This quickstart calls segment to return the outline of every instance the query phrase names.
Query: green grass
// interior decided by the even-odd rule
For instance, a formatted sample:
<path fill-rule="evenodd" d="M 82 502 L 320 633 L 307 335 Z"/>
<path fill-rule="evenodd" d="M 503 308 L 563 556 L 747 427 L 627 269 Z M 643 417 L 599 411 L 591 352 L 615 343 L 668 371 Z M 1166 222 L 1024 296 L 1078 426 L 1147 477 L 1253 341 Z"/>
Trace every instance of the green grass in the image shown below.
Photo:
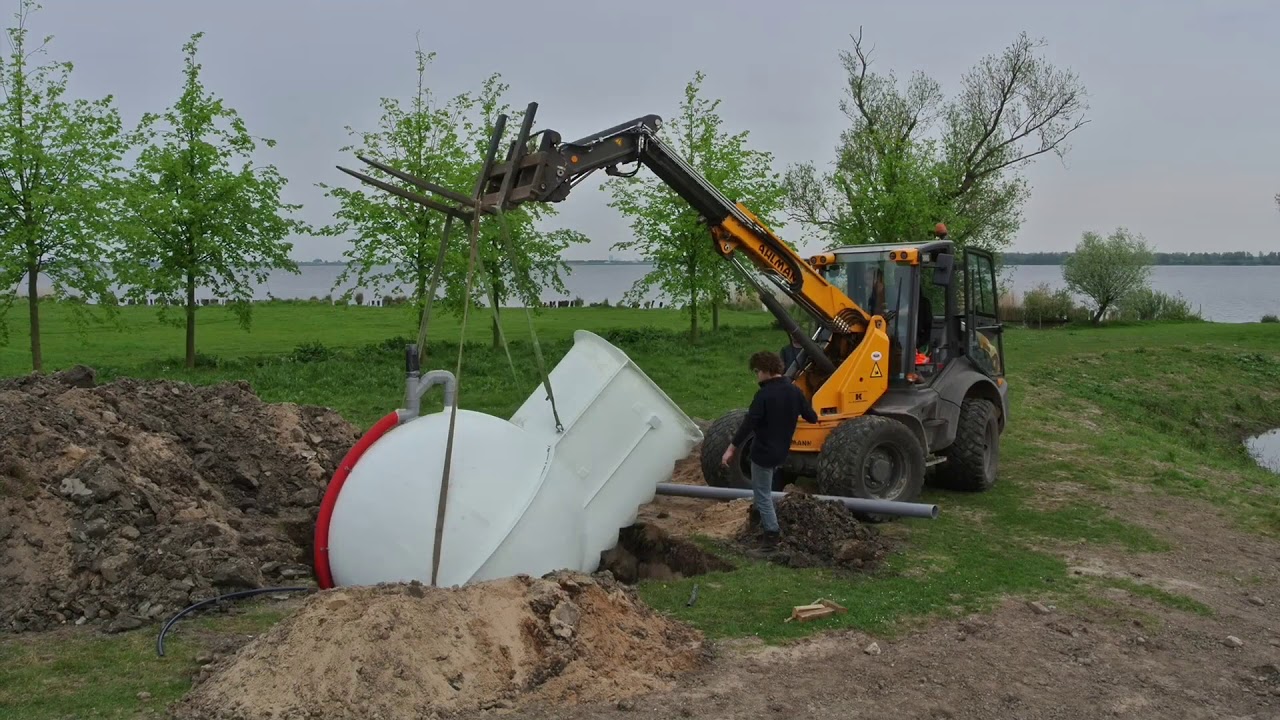
<path fill-rule="evenodd" d="M 1107 578 L 1101 581 L 1108 586 L 1120 588 L 1134 594 L 1151 599 L 1167 607 L 1203 616 L 1210 616 L 1214 614 L 1210 607 L 1185 595 L 1174 593 L 1149 585 L 1122 578 Z"/>
<path fill-rule="evenodd" d="M 0 644 L 0 720 L 36 720 L 60 718 L 126 718 L 159 711 L 168 703 L 178 699 L 189 689 L 191 677 L 199 668 L 195 658 L 222 637 L 261 633 L 285 615 L 272 601 L 246 602 L 234 608 L 234 614 L 215 617 L 184 618 L 166 637 L 164 658 L 155 654 L 155 628 L 108 636 L 71 629 L 7 640 Z M 139 693 L 150 693 L 150 699 L 139 699 Z"/>
<path fill-rule="evenodd" d="M 1005 337 L 1012 397 L 1012 421 L 1003 441 L 1000 483 L 990 492 L 976 495 L 927 490 L 924 500 L 942 508 L 938 520 L 900 520 L 882 527 L 899 548 L 876 573 L 859 574 L 787 569 L 733 554 L 739 569 L 672 582 L 645 581 L 639 590 L 647 602 L 718 637 L 754 635 L 772 643 L 838 626 L 892 635 L 927 617 L 981 611 L 1008 594 L 1083 606 L 1103 601 L 1094 594 L 1099 584 L 1118 586 L 1175 610 L 1204 614 L 1210 609 L 1195 600 L 1135 582 L 1084 580 L 1069 575 L 1059 549 L 1092 545 L 1128 553 L 1160 553 L 1170 541 L 1109 510 L 1113 500 L 1138 491 L 1201 499 L 1225 508 L 1242 529 L 1273 535 L 1280 526 L 1280 479 L 1254 465 L 1239 440 L 1280 424 L 1280 336 L 1265 325 L 1135 324 L 1102 329 L 1012 330 Z M 125 376 L 170 378 L 199 383 L 246 379 L 264 399 L 329 405 L 365 427 L 401 402 L 403 345 L 417 328 L 403 310 L 280 303 L 257 307 L 254 330 L 246 334 L 222 308 L 201 311 L 201 368 L 181 369 L 182 331 L 156 324 L 150 309 L 125 309 L 126 333 L 98 329 L 77 336 L 62 308 L 45 307 L 45 350 L 48 370 L 85 362 L 106 378 Z M 180 695 L 194 667 L 193 655 L 221 634 L 255 632 L 274 620 L 269 607 L 240 616 L 190 620 L 170 641 L 170 658 L 153 658 L 154 627 L 107 638 L 79 630 L 0 642 L 0 718 L 126 717 L 138 710 L 137 691 L 152 692 L 151 708 Z M 672 311 L 589 308 L 544 311 L 535 320 L 549 368 L 571 347 L 573 330 L 590 328 L 621 347 L 690 415 L 709 419 L 748 402 L 755 388 L 744 361 L 754 349 L 780 347 L 785 340 L 762 313 L 724 313 L 725 328 L 692 345 L 685 337 L 686 319 Z M 461 381 L 461 406 L 507 416 L 534 390 L 538 379 L 523 311 L 506 311 L 503 317 L 517 371 L 514 379 L 504 353 L 489 347 L 489 314 L 481 309 L 469 322 Z M 458 334 L 457 319 L 441 314 L 433 325 L 428 366 L 455 369 Z M 783 623 L 792 606 L 828 597 L 850 608 L 847 614 L 811 623 Z M 0 349 L 0 376 L 26 373 L 25 339 L 15 334 L 11 345 Z M 685 607 L 694 583 L 700 587 L 696 605 Z"/>

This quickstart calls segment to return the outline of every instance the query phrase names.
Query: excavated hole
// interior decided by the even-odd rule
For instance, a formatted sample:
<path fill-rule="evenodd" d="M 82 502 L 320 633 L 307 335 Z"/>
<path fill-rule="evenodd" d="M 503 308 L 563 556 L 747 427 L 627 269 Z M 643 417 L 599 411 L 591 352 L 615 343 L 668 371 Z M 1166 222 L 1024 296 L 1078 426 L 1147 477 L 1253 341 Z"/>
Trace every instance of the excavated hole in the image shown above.
<path fill-rule="evenodd" d="M 621 530 L 618 543 L 614 548 L 602 553 L 600 569 L 610 571 L 616 579 L 626 584 L 633 584 L 645 579 L 670 580 L 699 575 L 716 571 L 726 571 L 736 569 L 734 565 L 686 540 L 674 537 L 655 526 L 638 523 Z"/>

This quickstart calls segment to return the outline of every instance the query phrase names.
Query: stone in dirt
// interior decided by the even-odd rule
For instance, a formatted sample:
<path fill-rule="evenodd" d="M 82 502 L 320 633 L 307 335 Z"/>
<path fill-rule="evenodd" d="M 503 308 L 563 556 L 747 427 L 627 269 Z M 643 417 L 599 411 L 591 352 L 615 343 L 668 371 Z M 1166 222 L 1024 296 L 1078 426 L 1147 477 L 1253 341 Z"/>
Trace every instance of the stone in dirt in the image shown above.
<path fill-rule="evenodd" d="M 540 579 L 523 576 L 479 583 L 451 589 L 401 585 L 335 589 L 312 595 L 297 611 L 229 657 L 214 663 L 207 677 L 171 709 L 173 716 L 184 720 L 283 717 L 329 718 L 372 717 L 395 720 L 526 705 L 595 702 L 615 703 L 646 692 L 670 689 L 675 679 L 703 665 L 707 658 L 701 634 L 650 609 L 606 572 L 591 576 L 564 572 Z"/>
<path fill-rule="evenodd" d="M 0 626 L 8 631 L 42 630 L 70 619 L 122 631 L 210 596 L 265 584 L 265 566 L 290 567 L 310 562 L 310 531 L 327 478 L 358 437 L 358 429 L 331 410 L 288 404 L 266 404 L 244 382 L 202 386 L 166 381 L 121 380 L 98 386 L 92 369 L 76 368 L 61 373 L 0 380 L 0 588 Z M 307 470 L 314 463 L 324 471 L 319 475 Z"/>

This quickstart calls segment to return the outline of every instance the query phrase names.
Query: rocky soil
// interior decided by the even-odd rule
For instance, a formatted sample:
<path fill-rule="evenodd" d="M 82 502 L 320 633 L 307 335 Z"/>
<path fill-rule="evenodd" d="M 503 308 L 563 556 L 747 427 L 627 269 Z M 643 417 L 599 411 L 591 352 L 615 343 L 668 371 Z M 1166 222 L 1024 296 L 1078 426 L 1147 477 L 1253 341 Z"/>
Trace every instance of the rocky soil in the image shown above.
<path fill-rule="evenodd" d="M 267 585 L 294 585 L 310 583 L 310 547 L 315 514 L 324 489 L 338 462 L 357 439 L 358 429 L 328 409 L 262 402 L 244 382 L 202 387 L 178 382 L 122 380 L 96 387 L 92 369 L 78 368 L 49 376 L 31 376 L 0 381 L 0 588 L 0 626 L 9 631 L 39 630 L 67 623 L 100 625 L 111 631 L 130 629 L 213 595 Z"/>
<path fill-rule="evenodd" d="M 671 689 L 676 679 L 697 670 L 707 660 L 701 634 L 652 611 L 608 574 L 553 573 L 545 578 L 517 577 L 448 589 L 414 584 L 331 590 L 312 595 L 297 611 L 235 654 L 206 667 L 195 689 L 169 711 L 182 720 L 237 720 L 283 718 L 377 718 L 384 720 L 435 717 L 476 710 L 510 711 L 525 703 L 562 704 L 623 701 L 638 694 Z"/>

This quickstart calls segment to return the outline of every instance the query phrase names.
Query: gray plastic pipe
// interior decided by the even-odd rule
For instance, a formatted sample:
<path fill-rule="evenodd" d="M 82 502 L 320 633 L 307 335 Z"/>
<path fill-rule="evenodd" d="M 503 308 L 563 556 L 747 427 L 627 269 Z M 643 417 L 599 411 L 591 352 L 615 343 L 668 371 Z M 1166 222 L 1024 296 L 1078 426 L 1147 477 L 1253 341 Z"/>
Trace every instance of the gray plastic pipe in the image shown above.
<path fill-rule="evenodd" d="M 817 499 L 839 502 L 851 510 L 855 511 L 898 516 L 936 519 L 939 513 L 938 506 L 931 504 L 913 503 L 822 495 L 809 495 Z M 748 489 L 726 488 L 670 483 L 659 483 L 656 490 L 657 494 L 665 495 L 725 500 L 752 497 L 754 492 Z M 782 499 L 787 493 L 774 491 L 772 495 L 775 501 Z"/>
<path fill-rule="evenodd" d="M 416 418 L 420 412 L 421 397 L 432 387 L 436 385 L 444 385 L 444 391 L 443 404 L 446 409 L 453 406 L 456 398 L 457 382 L 453 374 L 445 370 L 432 370 L 418 378 L 416 371 L 408 373 L 406 384 L 406 396 L 405 409 L 400 412 L 401 422 Z"/>

